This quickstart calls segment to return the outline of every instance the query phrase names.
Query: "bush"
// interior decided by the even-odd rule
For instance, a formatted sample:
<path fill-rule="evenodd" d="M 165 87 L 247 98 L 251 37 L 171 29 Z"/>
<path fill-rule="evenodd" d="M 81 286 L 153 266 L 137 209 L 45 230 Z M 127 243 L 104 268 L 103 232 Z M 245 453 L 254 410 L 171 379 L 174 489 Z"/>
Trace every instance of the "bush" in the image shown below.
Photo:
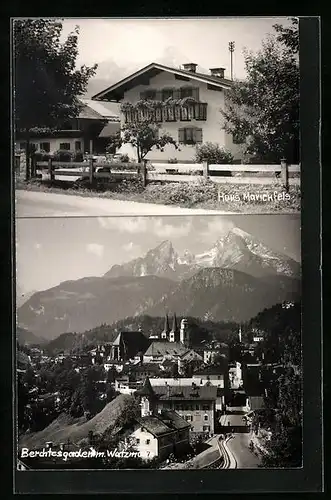
<path fill-rule="evenodd" d="M 67 150 L 58 150 L 54 153 L 53 157 L 54 161 L 66 162 L 70 162 L 72 161 L 75 154 L 73 151 Z"/>
<path fill-rule="evenodd" d="M 35 152 L 33 156 L 37 162 L 46 161 L 51 157 L 51 154 L 45 151 L 41 150 L 36 152 Z"/>
<path fill-rule="evenodd" d="M 196 147 L 195 162 L 197 163 L 201 163 L 206 160 L 209 164 L 233 164 L 233 157 L 231 153 L 222 148 L 217 144 L 208 142 Z M 223 176 L 231 176 L 231 171 L 225 171 L 225 172 L 218 173 Z"/>
<path fill-rule="evenodd" d="M 83 152 L 79 151 L 76 151 L 74 154 L 73 152 L 72 161 L 77 162 L 83 162 L 84 158 Z"/>
<path fill-rule="evenodd" d="M 122 163 L 128 163 L 130 162 L 130 158 L 129 158 L 128 154 L 121 154 L 120 158 L 119 156 L 119 161 Z"/>
<path fill-rule="evenodd" d="M 212 200 L 217 200 L 217 185 L 210 181 L 201 178 L 195 182 L 185 183 L 187 182 L 169 183 L 162 185 L 148 185 L 146 191 L 146 196 L 153 202 L 159 202 L 167 204 L 172 204 L 183 205 L 188 207 L 197 205 L 196 204 Z"/>
<path fill-rule="evenodd" d="M 129 194 L 141 193 L 144 191 L 144 187 L 142 181 L 143 180 L 140 177 L 129 179 L 125 179 L 117 184 L 116 187 L 116 191 L 122 193 L 131 193 Z"/>

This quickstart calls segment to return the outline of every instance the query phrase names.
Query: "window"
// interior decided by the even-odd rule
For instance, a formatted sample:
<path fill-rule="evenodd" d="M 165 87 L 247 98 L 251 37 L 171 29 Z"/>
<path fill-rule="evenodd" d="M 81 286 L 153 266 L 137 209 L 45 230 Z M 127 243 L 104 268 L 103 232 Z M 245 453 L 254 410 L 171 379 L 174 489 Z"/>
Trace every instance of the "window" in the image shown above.
<path fill-rule="evenodd" d="M 150 439 L 147 439 L 146 441 L 146 445 L 149 445 L 150 443 Z"/>
<path fill-rule="evenodd" d="M 26 145 L 26 143 L 25 142 L 21 142 L 19 145 L 19 147 L 21 150 L 25 149 Z"/>
<path fill-rule="evenodd" d="M 60 143 L 60 149 L 63 150 L 70 150 L 70 143 Z"/>
<path fill-rule="evenodd" d="M 205 425 L 204 427 L 203 425 L 203 432 L 209 432 L 210 430 L 210 426 L 209 425 Z"/>
<path fill-rule="evenodd" d="M 203 405 L 203 408 L 201 408 L 205 411 L 209 410 L 209 408 L 210 410 L 209 405 Z"/>
<path fill-rule="evenodd" d="M 197 100 L 199 100 L 199 88 L 187 87 L 182 87 L 180 90 L 180 95 L 182 99 L 187 97 L 191 97 Z"/>
<path fill-rule="evenodd" d="M 186 421 L 191 422 L 193 419 L 191 415 L 186 415 L 185 418 Z"/>
<path fill-rule="evenodd" d="M 195 410 L 200 410 L 200 405 L 197 404 L 195 408 L 197 409 Z"/>
<path fill-rule="evenodd" d="M 194 108 L 195 118 L 197 120 L 205 121 L 207 118 L 207 104 L 205 103 L 198 103 L 200 104 L 195 104 Z"/>
<path fill-rule="evenodd" d="M 162 92 L 162 101 L 165 101 L 170 98 L 171 100 L 173 97 L 173 89 L 163 89 Z"/>
<path fill-rule="evenodd" d="M 138 437 L 136 440 L 136 444 L 140 444 L 140 440 Z"/>
<path fill-rule="evenodd" d="M 178 142 L 184 144 L 191 144 L 202 143 L 202 129 L 191 127 L 187 127 L 189 128 L 185 128 L 179 129 L 178 136 Z"/>
<path fill-rule="evenodd" d="M 140 94 L 141 99 L 151 100 L 155 100 L 156 98 L 156 91 L 151 89 L 145 91 Z"/>
<path fill-rule="evenodd" d="M 37 143 L 31 143 L 31 147 L 33 151 L 38 151 L 39 148 L 39 144 Z"/>
<path fill-rule="evenodd" d="M 204 420 L 207 421 L 208 421 L 209 418 L 207 414 L 205 415 L 204 416 Z"/>
<path fill-rule="evenodd" d="M 75 141 L 75 151 L 81 151 L 81 141 Z"/>
<path fill-rule="evenodd" d="M 40 149 L 48 153 L 50 152 L 50 143 L 48 142 L 42 142 L 44 143 L 40 143 Z"/>

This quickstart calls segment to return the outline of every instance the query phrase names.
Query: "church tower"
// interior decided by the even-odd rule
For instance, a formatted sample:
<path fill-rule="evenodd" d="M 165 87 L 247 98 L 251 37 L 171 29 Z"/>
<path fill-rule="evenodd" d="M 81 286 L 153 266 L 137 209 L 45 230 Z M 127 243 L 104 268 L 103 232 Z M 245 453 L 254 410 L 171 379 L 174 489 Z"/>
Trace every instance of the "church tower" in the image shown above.
<path fill-rule="evenodd" d="M 140 407 L 141 405 L 141 417 L 152 416 L 155 411 L 156 395 L 153 389 L 148 377 L 146 377 L 143 387 L 139 390 L 135 393 L 141 397 Z"/>
<path fill-rule="evenodd" d="M 185 318 L 181 320 L 180 333 L 180 342 L 189 348 L 190 342 L 188 327 L 188 322 Z"/>
<path fill-rule="evenodd" d="M 170 332 L 169 339 L 170 342 L 178 342 L 179 340 L 179 328 L 178 328 L 176 315 L 174 312 L 172 328 Z"/>
<path fill-rule="evenodd" d="M 161 334 L 161 339 L 164 340 L 168 340 L 170 331 L 169 321 L 168 314 L 166 314 L 165 319 L 164 328 Z"/>

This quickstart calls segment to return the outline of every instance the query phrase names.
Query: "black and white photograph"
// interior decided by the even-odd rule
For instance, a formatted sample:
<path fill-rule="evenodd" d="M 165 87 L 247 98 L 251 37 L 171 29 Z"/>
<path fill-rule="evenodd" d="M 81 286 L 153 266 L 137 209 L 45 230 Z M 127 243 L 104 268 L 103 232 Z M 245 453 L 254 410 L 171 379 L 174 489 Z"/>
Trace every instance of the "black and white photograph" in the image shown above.
<path fill-rule="evenodd" d="M 300 211 L 301 201 L 300 179 L 299 64 L 299 30 L 297 17 L 240 18 L 104 19 L 13 19 L 13 50 L 14 124 L 14 159 L 17 217 L 81 215 L 185 215 L 196 210 L 220 213 L 291 213 Z"/>
<path fill-rule="evenodd" d="M 302 417 L 300 216 L 290 215 L 182 216 L 155 217 L 43 218 L 17 221 L 17 362 L 18 389 L 18 462 L 20 467 L 30 469 L 122 469 L 143 468 L 166 469 L 221 469 L 302 467 L 301 437 Z"/>
<path fill-rule="evenodd" d="M 311 310 L 318 295 L 312 267 L 314 236 L 320 225 L 310 192 L 318 205 L 319 164 L 314 149 L 318 121 L 313 102 L 305 102 L 308 86 L 313 97 L 314 67 L 307 52 L 308 25 L 302 17 L 135 17 L 84 18 L 17 17 L 11 19 L 11 61 L 12 108 L 11 121 L 13 218 L 13 333 L 14 489 L 18 492 L 161 492 L 247 491 L 267 491 L 270 482 L 270 491 L 294 491 L 292 477 L 300 489 L 321 484 L 318 468 L 320 388 L 317 374 L 320 349 L 318 313 Z M 317 172 L 308 180 L 309 168 Z M 312 296 L 307 301 L 307 282 Z M 316 450 L 308 451 L 312 440 Z"/>

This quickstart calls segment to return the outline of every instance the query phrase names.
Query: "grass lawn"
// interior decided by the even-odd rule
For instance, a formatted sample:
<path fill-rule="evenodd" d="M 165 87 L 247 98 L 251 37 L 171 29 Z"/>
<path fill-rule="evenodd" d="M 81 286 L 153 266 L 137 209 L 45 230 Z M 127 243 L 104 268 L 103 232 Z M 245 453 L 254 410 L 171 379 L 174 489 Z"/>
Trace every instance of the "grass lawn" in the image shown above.
<path fill-rule="evenodd" d="M 124 182 L 113 188 L 105 189 L 76 188 L 67 183 L 56 182 L 51 185 L 34 180 L 29 182 L 21 181 L 16 181 L 16 189 L 73 195 L 85 197 L 99 197 L 108 199 L 177 206 L 184 208 L 195 208 L 213 210 L 221 210 L 242 213 L 292 213 L 299 212 L 301 207 L 301 195 L 299 186 L 291 186 L 286 194 L 280 183 L 276 181 L 272 185 L 244 184 L 225 184 L 217 185 L 212 182 L 201 179 L 193 183 L 183 183 L 149 184 L 145 189 L 136 182 Z"/>

